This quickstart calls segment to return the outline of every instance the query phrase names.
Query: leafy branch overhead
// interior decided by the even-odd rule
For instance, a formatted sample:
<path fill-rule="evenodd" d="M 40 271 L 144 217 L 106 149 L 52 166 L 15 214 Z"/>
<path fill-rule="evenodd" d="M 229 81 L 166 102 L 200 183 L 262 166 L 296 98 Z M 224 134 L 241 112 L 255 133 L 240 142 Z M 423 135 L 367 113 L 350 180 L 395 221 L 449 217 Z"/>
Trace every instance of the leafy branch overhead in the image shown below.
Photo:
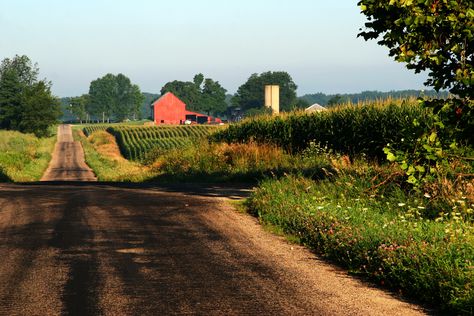
<path fill-rule="evenodd" d="M 442 169 L 446 170 L 450 163 L 450 158 L 454 156 L 465 159 L 459 149 L 459 144 L 473 146 L 474 142 L 474 90 L 472 86 L 474 82 L 474 2 L 463 0 L 392 0 L 388 1 L 362 0 L 358 4 L 368 20 L 360 34 L 365 40 L 378 39 L 378 43 L 389 48 L 389 55 L 406 64 L 408 69 L 412 69 L 417 73 L 428 71 L 428 78 L 425 84 L 432 86 L 438 91 L 444 89 L 451 93 L 452 97 L 448 99 L 421 100 L 421 104 L 432 110 L 433 123 L 425 129 L 421 135 L 417 135 L 415 150 L 408 153 L 389 145 L 385 150 L 388 159 L 398 163 L 408 176 L 408 182 L 416 185 L 432 178 Z"/>
<path fill-rule="evenodd" d="M 428 79 L 426 84 L 432 86 L 437 90 L 446 89 L 462 98 L 466 97 L 473 98 L 474 91 L 471 87 L 474 81 L 473 57 L 474 49 L 474 2 L 466 0 L 449 1 L 435 0 L 392 0 L 388 1 L 368 0 L 361 0 L 359 4 L 363 14 L 367 16 L 368 20 L 366 27 L 359 35 L 366 39 L 379 39 L 378 44 L 389 47 L 389 55 L 399 61 L 407 64 L 407 68 L 412 69 L 417 73 L 428 70 Z"/>

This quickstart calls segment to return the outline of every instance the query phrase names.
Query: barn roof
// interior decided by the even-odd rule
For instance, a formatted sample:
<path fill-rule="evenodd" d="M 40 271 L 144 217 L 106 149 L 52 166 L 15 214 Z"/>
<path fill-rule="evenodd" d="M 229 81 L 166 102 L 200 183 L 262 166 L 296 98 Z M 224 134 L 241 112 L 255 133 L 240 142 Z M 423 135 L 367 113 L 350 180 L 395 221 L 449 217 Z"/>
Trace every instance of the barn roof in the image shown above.
<path fill-rule="evenodd" d="M 317 103 L 314 104 L 305 109 L 305 111 L 310 112 L 324 111 L 327 110 L 326 108 Z"/>

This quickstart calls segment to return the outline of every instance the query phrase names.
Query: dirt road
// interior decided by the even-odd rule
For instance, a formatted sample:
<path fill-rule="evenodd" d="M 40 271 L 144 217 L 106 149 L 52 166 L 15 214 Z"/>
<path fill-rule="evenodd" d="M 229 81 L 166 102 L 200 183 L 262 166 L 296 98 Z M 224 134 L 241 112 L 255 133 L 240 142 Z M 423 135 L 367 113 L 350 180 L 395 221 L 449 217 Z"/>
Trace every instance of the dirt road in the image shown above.
<path fill-rule="evenodd" d="M 237 212 L 228 205 L 229 198 L 241 198 L 247 191 L 229 187 L 189 186 L 181 189 L 168 187 L 113 185 L 94 183 L 65 183 L 55 184 L 47 183 L 30 185 L 0 185 L 0 315 L 257 315 L 420 315 L 424 312 L 383 292 L 366 285 L 318 259 L 315 255 L 301 247 L 290 244 L 281 238 L 264 231 L 254 218 Z M 61 173 L 70 176 L 68 169 Z"/>
<path fill-rule="evenodd" d="M 74 141 L 72 134 L 70 125 L 60 125 L 58 128 L 58 139 L 53 153 L 53 157 L 46 172 L 40 181 L 95 181 L 97 180 L 92 170 L 87 165 L 84 160 L 84 153 L 80 142 Z"/>

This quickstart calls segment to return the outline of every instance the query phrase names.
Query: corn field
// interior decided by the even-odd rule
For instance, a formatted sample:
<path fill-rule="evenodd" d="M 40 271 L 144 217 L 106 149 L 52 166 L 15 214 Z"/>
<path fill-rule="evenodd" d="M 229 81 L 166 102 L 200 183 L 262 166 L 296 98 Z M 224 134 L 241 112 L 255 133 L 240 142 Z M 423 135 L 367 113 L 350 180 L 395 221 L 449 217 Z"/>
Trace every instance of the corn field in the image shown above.
<path fill-rule="evenodd" d="M 94 125 L 90 125 L 86 126 L 82 129 L 85 136 L 86 134 L 87 138 L 89 136 L 94 132 L 99 131 L 105 131 L 111 125 L 101 124 L 96 124 Z"/>
<path fill-rule="evenodd" d="M 420 106 L 415 102 L 392 102 L 388 104 L 373 103 L 365 105 L 353 105 L 339 107 L 328 111 L 313 113 L 293 113 L 286 116 L 272 117 L 263 117 L 247 120 L 241 123 L 229 126 L 229 128 L 218 132 L 211 136 L 212 141 L 232 143 L 243 143 L 251 141 L 274 144 L 280 146 L 289 152 L 295 153 L 306 149 L 312 142 L 342 154 L 347 154 L 351 156 L 364 155 L 371 159 L 380 160 L 384 158 L 383 148 L 389 143 L 401 149 L 408 150 L 412 149 L 415 140 L 425 128 L 431 119 L 428 111 Z"/>
<path fill-rule="evenodd" d="M 133 160 L 141 160 L 145 158 L 146 154 L 152 150 L 158 149 L 165 150 L 176 148 L 189 144 L 199 138 L 206 137 L 216 130 L 215 126 L 194 125 L 192 126 L 152 126 L 148 127 L 124 126 L 110 126 L 105 130 L 114 136 L 122 154 L 126 159 Z"/>

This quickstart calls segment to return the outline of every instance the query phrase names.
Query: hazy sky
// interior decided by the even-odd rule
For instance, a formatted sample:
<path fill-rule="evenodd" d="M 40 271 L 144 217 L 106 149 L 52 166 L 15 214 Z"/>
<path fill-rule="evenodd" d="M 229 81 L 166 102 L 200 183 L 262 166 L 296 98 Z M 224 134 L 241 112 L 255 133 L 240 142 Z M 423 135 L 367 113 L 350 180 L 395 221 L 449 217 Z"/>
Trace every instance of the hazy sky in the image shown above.
<path fill-rule="evenodd" d="M 319 92 L 332 93 L 359 92 L 363 90 L 375 90 L 422 89 L 425 76 L 416 75 L 388 57 L 386 48 L 356 37 L 365 20 L 356 5 L 357 1 L 345 0 L 240 0 L 236 1 L 214 0 L 41 0 L 0 0 L 0 59 L 24 53 L 40 66 L 41 76 L 53 81 L 53 92 L 59 96 L 69 96 L 87 93 L 91 81 L 108 73 L 124 73 L 145 92 L 158 92 L 166 82 L 174 80 L 190 80 L 198 72 L 219 81 L 231 94 L 253 73 L 282 70 L 289 72 L 298 86 L 298 95 Z"/>

